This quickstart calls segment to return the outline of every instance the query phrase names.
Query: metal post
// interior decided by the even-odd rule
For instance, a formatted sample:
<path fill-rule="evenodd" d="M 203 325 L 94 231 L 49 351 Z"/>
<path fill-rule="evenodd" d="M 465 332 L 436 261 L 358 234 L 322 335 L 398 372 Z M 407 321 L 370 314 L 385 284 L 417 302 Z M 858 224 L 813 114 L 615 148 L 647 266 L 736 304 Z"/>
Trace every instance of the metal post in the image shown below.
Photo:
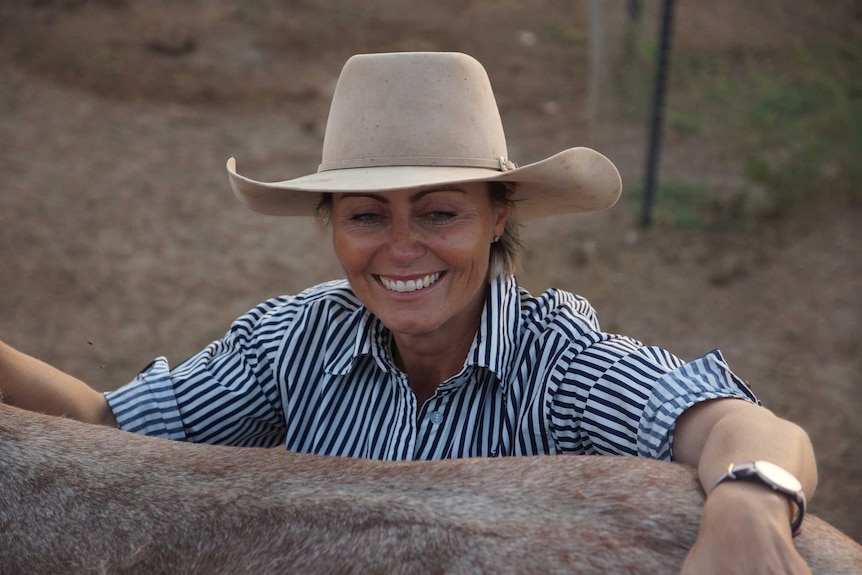
<path fill-rule="evenodd" d="M 588 115 L 591 127 L 599 124 L 599 114 L 600 104 L 605 94 L 607 71 L 607 61 L 605 49 L 603 5 L 603 0 L 589 0 L 589 15 L 590 29 L 589 33 L 590 53 L 590 66 L 588 102 Z"/>
<path fill-rule="evenodd" d="M 674 0 L 663 0 L 660 34 L 660 43 L 656 69 L 656 75 L 652 105 L 652 110 L 644 188 L 642 203 L 641 226 L 645 228 L 651 224 L 652 218 L 652 207 L 654 202 L 657 167 L 660 154 L 663 117 L 664 99 L 672 32 Z"/>

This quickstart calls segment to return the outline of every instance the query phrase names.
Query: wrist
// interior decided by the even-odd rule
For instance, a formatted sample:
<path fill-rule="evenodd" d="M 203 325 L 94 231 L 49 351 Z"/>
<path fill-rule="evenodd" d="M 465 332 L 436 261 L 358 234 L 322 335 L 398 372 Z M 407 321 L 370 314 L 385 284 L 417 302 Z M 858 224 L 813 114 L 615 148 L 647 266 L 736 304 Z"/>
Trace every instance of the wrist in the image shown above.
<path fill-rule="evenodd" d="M 785 470 L 764 460 L 737 464 L 730 464 L 728 471 L 719 478 L 713 489 L 713 493 L 720 487 L 725 486 L 723 492 L 727 493 L 726 486 L 733 485 L 739 486 L 737 493 L 749 493 L 753 495 L 759 494 L 762 500 L 766 501 L 767 494 L 772 494 L 771 500 L 784 500 L 785 507 L 789 507 L 791 531 L 794 536 L 800 532 L 806 508 L 806 499 L 800 483 L 796 478 Z"/>
<path fill-rule="evenodd" d="M 705 502 L 714 508 L 726 508 L 728 512 L 738 515 L 742 512 L 753 515 L 764 516 L 780 520 L 790 526 L 795 510 L 793 505 L 788 498 L 764 485 L 752 482 L 724 482 L 716 486 Z"/>
<path fill-rule="evenodd" d="M 752 541 L 765 541 L 777 538 L 790 542 L 793 538 L 791 523 L 792 510 L 786 498 L 761 485 L 751 482 L 728 482 L 720 485 L 708 496 L 704 504 L 701 520 L 701 530 L 708 532 L 734 533 L 739 540 Z"/>

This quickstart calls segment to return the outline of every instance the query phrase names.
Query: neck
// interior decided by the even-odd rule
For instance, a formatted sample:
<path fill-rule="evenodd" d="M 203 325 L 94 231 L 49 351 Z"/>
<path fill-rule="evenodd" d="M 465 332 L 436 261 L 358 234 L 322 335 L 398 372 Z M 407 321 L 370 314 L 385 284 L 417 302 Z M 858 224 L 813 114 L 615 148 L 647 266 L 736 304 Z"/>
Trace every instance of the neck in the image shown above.
<path fill-rule="evenodd" d="M 396 338 L 393 353 L 397 366 L 405 372 L 420 406 L 433 395 L 439 385 L 460 372 L 472 344 L 476 331 L 472 330 L 459 341 L 448 340 L 439 342 L 421 342 L 412 341 L 406 342 L 401 338 Z"/>

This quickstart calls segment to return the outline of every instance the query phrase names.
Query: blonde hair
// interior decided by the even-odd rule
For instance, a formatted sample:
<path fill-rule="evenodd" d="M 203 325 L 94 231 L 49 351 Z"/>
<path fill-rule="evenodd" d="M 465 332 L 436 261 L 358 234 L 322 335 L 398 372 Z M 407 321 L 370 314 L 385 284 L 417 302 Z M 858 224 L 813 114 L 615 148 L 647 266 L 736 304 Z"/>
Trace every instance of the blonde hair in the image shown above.
<path fill-rule="evenodd" d="M 519 267 L 522 244 L 520 240 L 520 225 L 515 215 L 514 203 L 512 199 L 516 184 L 512 182 L 495 182 L 488 182 L 488 189 L 492 201 L 506 203 L 510 208 L 508 219 L 503 232 L 499 239 L 491 245 L 490 260 L 490 277 L 505 276 L 510 276 L 515 274 Z"/>

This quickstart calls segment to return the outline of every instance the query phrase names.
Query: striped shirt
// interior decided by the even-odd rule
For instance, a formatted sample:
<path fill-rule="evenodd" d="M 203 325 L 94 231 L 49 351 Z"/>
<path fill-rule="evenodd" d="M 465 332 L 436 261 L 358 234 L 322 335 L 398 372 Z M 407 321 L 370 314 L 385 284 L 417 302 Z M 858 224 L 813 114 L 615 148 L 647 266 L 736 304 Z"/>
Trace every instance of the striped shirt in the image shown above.
<path fill-rule="evenodd" d="M 717 350 L 686 364 L 662 348 L 646 346 L 630 338 L 601 332 L 595 312 L 584 298 L 555 289 L 533 298 L 510 277 L 490 281 L 481 324 L 461 371 L 441 384 L 425 405 L 418 405 L 405 374 L 396 367 L 391 353 L 392 333 L 360 303 L 345 280 L 323 283 L 299 294 L 267 300 L 236 320 L 224 337 L 172 369 L 165 358 L 158 358 L 128 385 L 106 395 L 122 429 L 176 440 L 245 446 L 283 446 L 297 452 L 391 460 L 424 460 L 486 456 L 560 454 L 623 454 L 670 460 L 676 417 L 695 403 L 715 398 L 732 397 L 758 402 L 743 382 L 733 374 Z"/>

